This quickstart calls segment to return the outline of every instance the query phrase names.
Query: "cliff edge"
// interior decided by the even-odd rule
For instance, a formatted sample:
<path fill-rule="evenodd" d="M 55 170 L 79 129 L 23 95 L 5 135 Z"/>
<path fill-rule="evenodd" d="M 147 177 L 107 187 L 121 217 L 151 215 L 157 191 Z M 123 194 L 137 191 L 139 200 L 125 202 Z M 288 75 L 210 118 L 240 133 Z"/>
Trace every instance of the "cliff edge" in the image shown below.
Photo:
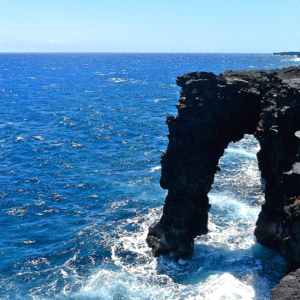
<path fill-rule="evenodd" d="M 218 76 L 212 73 L 196 72 L 181 75 L 177 79 L 177 85 L 182 88 L 179 101 L 177 105 L 178 113 L 176 117 L 169 116 L 166 121 L 169 129 L 167 151 L 162 155 L 161 162 L 162 166 L 160 184 L 162 188 L 168 190 L 161 220 L 154 226 L 149 228 L 147 242 L 155 257 L 170 252 L 177 258 L 185 258 L 192 254 L 195 236 L 207 233 L 208 212 L 210 208 L 208 194 L 212 186 L 219 160 L 228 144 L 242 139 L 245 134 L 253 134 L 259 142 L 261 149 L 257 155 L 259 168 L 266 183 L 265 190 L 265 200 L 256 224 L 255 235 L 259 243 L 277 251 L 290 262 L 290 272 L 300 268 L 300 67 L 290 67 L 280 70 L 227 71 Z"/>

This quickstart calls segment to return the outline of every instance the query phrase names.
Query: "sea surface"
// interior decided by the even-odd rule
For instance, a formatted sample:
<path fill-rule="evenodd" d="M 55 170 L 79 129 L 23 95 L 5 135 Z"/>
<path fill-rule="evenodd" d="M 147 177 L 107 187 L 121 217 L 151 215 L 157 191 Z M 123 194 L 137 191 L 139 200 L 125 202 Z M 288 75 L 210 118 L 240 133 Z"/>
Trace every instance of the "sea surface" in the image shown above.
<path fill-rule="evenodd" d="M 178 101 L 180 88 L 176 86 L 176 76 L 193 71 L 209 71 L 218 74 L 226 70 L 274 69 L 300 64 L 299 60 L 292 56 L 275 56 L 269 54 L 1 54 L 0 55 L 0 299 L 73 299 L 125 299 L 174 299 L 214 299 L 269 299 L 271 289 L 285 273 L 286 261 L 273 251 L 258 244 L 253 233 L 263 199 L 263 185 L 257 165 L 256 154 L 260 147 L 253 136 L 247 136 L 239 142 L 230 145 L 220 163 L 222 171 L 217 173 L 214 185 L 209 195 L 212 206 L 209 215 L 209 233 L 196 239 L 193 256 L 176 262 L 171 254 L 154 259 L 145 241 L 149 226 L 160 219 L 166 191 L 159 188 L 160 156 L 168 145 L 166 119 L 168 115 L 178 115 L 175 105 Z"/>

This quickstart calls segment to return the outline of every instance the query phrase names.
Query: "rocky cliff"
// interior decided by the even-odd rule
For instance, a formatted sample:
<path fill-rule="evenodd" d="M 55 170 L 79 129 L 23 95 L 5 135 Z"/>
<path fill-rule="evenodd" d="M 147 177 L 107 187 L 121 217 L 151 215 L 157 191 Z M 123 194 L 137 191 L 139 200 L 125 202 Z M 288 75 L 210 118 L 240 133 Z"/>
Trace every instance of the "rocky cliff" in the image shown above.
<path fill-rule="evenodd" d="M 207 233 L 208 212 L 210 208 L 208 194 L 212 186 L 219 160 L 228 144 L 242 139 L 245 134 L 253 134 L 259 142 L 261 149 L 257 155 L 261 176 L 266 180 L 265 200 L 256 224 L 255 235 L 259 243 L 276 250 L 290 262 L 290 272 L 300 268 L 300 125 L 300 67 L 289 67 L 281 70 L 237 71 L 228 71 L 217 76 L 212 73 L 202 72 L 189 73 L 178 77 L 177 83 L 182 89 L 178 105 L 178 116 L 167 118 L 169 143 L 166 151 L 162 156 L 161 162 L 162 166 L 160 184 L 162 188 L 168 190 L 161 219 L 155 226 L 149 228 L 147 242 L 155 256 L 172 252 L 176 258 L 184 258 L 193 253 L 194 237 Z"/>

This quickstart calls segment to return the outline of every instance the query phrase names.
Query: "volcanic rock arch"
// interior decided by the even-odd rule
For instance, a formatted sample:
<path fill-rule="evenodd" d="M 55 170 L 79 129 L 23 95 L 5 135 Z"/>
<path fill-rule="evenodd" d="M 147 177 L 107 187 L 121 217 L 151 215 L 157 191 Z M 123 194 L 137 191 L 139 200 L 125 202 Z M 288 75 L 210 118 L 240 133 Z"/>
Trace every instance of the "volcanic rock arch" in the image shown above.
<path fill-rule="evenodd" d="M 211 206 L 207 196 L 212 186 L 219 160 L 228 144 L 242 139 L 245 134 L 253 134 L 260 144 L 261 149 L 257 155 L 259 168 L 266 183 L 265 190 L 265 200 L 256 224 L 255 235 L 259 243 L 276 250 L 289 260 L 292 269 L 300 268 L 300 123 L 300 67 L 289 67 L 281 70 L 235 71 L 228 71 L 218 76 L 208 72 L 195 72 L 179 76 L 176 84 L 182 88 L 178 105 L 178 116 L 167 118 L 169 144 L 161 159 L 162 166 L 160 184 L 162 188 L 168 190 L 161 220 L 154 226 L 149 228 L 147 242 L 155 256 L 172 252 L 176 258 L 185 258 L 192 254 L 195 236 L 207 233 L 208 212 Z"/>

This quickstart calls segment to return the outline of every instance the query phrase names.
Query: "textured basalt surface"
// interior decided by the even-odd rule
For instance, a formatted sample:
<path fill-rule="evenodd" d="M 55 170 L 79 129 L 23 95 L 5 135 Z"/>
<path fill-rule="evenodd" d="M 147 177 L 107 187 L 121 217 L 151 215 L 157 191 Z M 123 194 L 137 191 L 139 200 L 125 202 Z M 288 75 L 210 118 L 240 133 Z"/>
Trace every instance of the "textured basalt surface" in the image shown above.
<path fill-rule="evenodd" d="M 299 269 L 294 272 L 292 272 L 283 278 L 280 282 L 276 287 L 272 289 L 271 294 L 271 300 L 300 300 L 300 269 Z"/>
<path fill-rule="evenodd" d="M 208 212 L 210 208 L 208 194 L 212 186 L 219 160 L 228 144 L 242 139 L 245 134 L 253 134 L 259 142 L 261 149 L 257 155 L 261 176 L 266 180 L 265 200 L 256 225 L 255 235 L 259 243 L 276 250 L 290 262 L 290 271 L 300 268 L 300 126 L 300 67 L 289 67 L 281 70 L 237 71 L 228 71 L 217 76 L 212 73 L 202 72 L 195 72 L 179 76 L 176 84 L 182 88 L 178 105 L 178 116 L 167 118 L 169 144 L 161 160 L 162 166 L 160 184 L 162 188 L 168 190 L 162 216 L 157 225 L 149 228 L 147 242 L 155 256 L 171 252 L 178 258 L 185 258 L 192 254 L 195 236 L 207 233 Z"/>

